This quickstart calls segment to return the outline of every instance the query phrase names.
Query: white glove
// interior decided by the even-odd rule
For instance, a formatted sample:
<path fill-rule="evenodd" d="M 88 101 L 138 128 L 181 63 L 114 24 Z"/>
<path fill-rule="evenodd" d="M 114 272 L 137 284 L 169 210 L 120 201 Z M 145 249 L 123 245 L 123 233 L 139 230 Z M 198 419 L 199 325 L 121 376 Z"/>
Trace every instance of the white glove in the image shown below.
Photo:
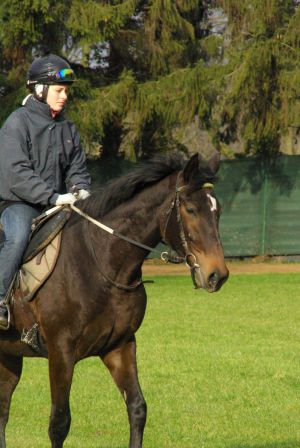
<path fill-rule="evenodd" d="M 90 196 L 90 194 L 87 190 L 81 189 L 80 189 L 77 196 L 77 200 L 83 200 Z"/>
<path fill-rule="evenodd" d="M 77 199 L 72 193 L 68 193 L 66 194 L 62 194 L 58 196 L 56 200 L 55 205 L 61 206 L 62 205 L 67 205 L 74 204 L 74 203 Z"/>

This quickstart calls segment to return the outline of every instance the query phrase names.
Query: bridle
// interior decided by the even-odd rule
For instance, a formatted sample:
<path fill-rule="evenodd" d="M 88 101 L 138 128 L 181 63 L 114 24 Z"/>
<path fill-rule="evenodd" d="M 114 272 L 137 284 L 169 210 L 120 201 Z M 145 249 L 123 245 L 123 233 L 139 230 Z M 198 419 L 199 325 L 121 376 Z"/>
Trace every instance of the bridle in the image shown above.
<path fill-rule="evenodd" d="M 194 286 L 197 287 L 196 278 L 195 280 L 195 275 L 197 272 L 200 278 L 203 289 L 205 286 L 204 278 L 199 264 L 197 262 L 197 258 L 189 248 L 184 228 L 180 211 L 180 193 L 189 189 L 188 185 L 179 186 L 179 182 L 180 176 L 182 172 L 179 172 L 177 176 L 174 198 L 172 200 L 171 205 L 168 211 L 163 233 L 163 241 L 167 242 L 166 234 L 172 213 L 175 208 L 176 212 L 176 216 L 177 222 L 179 229 L 179 235 L 181 244 L 184 250 L 185 256 L 181 258 L 182 260 L 190 270 L 191 275 Z M 168 259 L 169 252 L 163 252 L 160 257 L 166 262 L 170 261 Z M 205 183 L 200 186 L 200 188 L 209 188 L 211 189 L 215 186 L 211 183 Z"/>
<path fill-rule="evenodd" d="M 180 171 L 177 176 L 175 191 L 175 193 L 170 206 L 166 213 L 166 219 L 163 232 L 163 241 L 167 243 L 166 234 L 173 211 L 176 210 L 177 223 L 179 227 L 179 235 L 181 244 L 185 254 L 184 257 L 179 256 L 175 256 L 169 251 L 160 252 L 154 248 L 127 237 L 114 230 L 91 217 L 74 205 L 70 205 L 70 208 L 78 214 L 102 229 L 111 234 L 127 242 L 145 250 L 159 254 L 160 258 L 165 262 L 176 263 L 181 263 L 185 262 L 190 271 L 194 286 L 197 287 L 195 278 L 195 274 L 198 273 L 203 288 L 205 285 L 203 276 L 195 255 L 189 249 L 185 232 L 180 211 L 180 193 L 183 191 L 188 190 L 188 185 L 179 186 L 179 181 L 182 171 Z M 130 291 L 137 289 L 142 284 L 146 282 L 140 278 L 134 285 L 123 285 L 114 281 L 110 276 L 102 272 L 99 267 L 100 265 L 93 244 L 88 237 L 88 244 L 102 276 L 110 283 L 119 289 Z M 213 188 L 213 184 L 209 183 L 205 183 L 198 188 Z"/>

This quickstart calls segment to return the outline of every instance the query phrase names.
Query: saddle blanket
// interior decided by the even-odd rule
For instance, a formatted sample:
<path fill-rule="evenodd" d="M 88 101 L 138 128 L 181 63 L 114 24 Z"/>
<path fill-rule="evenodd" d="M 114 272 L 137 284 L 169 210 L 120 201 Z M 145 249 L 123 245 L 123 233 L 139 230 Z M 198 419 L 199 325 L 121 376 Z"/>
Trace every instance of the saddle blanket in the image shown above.
<path fill-rule="evenodd" d="M 61 239 L 61 232 L 59 232 L 54 239 L 35 256 L 27 262 L 23 263 L 19 271 L 19 278 L 16 282 L 21 293 L 22 301 L 26 302 L 31 300 L 39 289 L 51 274 L 55 266 L 59 254 Z"/>
<path fill-rule="evenodd" d="M 30 241 L 23 257 L 22 265 L 16 276 L 10 291 L 10 295 L 14 295 L 14 291 L 18 290 L 18 297 L 24 302 L 32 300 L 38 290 L 48 278 L 52 272 L 56 264 L 60 249 L 62 230 L 71 215 L 71 210 L 67 208 L 59 209 L 54 215 L 46 216 L 42 215 L 35 220 L 34 228 L 30 237 Z"/>

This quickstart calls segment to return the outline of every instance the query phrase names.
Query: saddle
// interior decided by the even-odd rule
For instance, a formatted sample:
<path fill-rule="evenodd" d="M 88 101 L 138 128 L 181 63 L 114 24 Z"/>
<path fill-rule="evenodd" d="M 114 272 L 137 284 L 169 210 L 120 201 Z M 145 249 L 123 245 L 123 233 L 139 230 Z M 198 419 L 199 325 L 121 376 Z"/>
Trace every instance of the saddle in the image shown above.
<path fill-rule="evenodd" d="M 33 229 L 30 235 L 29 242 L 24 254 L 22 264 L 9 290 L 9 295 L 13 294 L 14 290 L 18 289 L 20 299 L 24 302 L 32 300 L 38 290 L 51 274 L 55 266 L 59 254 L 61 237 L 61 230 L 69 219 L 72 211 L 68 208 L 63 208 L 49 216 L 44 214 L 37 218 L 33 222 Z M 5 239 L 4 233 L 0 227 L 0 246 Z M 5 299 L 9 302 L 9 296 Z"/>

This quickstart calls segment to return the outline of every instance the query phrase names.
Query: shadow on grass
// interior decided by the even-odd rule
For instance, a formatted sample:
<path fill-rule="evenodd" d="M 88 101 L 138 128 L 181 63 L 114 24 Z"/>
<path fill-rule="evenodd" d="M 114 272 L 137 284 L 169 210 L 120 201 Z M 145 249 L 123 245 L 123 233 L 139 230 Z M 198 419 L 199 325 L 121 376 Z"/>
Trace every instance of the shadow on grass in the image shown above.
<path fill-rule="evenodd" d="M 290 441 L 273 442 L 261 444 L 243 444 L 245 443 L 230 445 L 230 448 L 299 448 L 300 444 L 299 440 L 288 440 Z"/>

